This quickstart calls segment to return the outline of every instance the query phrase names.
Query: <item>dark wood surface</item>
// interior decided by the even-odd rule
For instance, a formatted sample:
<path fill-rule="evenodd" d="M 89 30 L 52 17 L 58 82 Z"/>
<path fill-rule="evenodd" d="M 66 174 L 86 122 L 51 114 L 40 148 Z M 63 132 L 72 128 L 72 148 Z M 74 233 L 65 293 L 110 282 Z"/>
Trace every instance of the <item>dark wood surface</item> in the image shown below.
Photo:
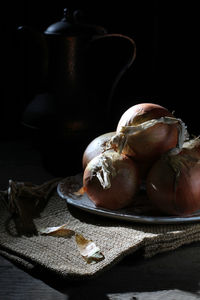
<path fill-rule="evenodd" d="M 200 299 L 200 241 L 192 244 L 181 247 L 177 250 L 161 254 L 149 259 L 144 259 L 142 253 L 138 252 L 126 257 L 119 263 L 111 269 L 106 271 L 97 277 L 89 280 L 84 280 L 76 282 L 65 281 L 61 281 L 47 274 L 33 274 L 29 273 L 15 265 L 2 256 L 0 256 L 0 300 L 26 300 L 51 299 L 55 300 L 70 299 L 123 299 L 127 300 L 134 299 L 142 300 L 147 299 L 176 299 Z M 31 139 L 21 138 L 13 140 L 2 140 L 0 148 L 0 189 L 6 188 L 9 179 L 24 181 L 31 181 L 35 183 L 40 183 L 55 176 L 44 166 L 42 157 L 40 152 Z"/>

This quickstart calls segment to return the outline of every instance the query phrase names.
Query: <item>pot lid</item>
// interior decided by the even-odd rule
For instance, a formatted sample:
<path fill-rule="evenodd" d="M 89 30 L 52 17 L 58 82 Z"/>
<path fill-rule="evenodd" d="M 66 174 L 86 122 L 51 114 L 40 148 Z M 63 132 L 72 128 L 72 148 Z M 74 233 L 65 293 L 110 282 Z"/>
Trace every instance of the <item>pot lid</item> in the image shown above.
<path fill-rule="evenodd" d="M 87 35 L 104 34 L 107 32 L 106 29 L 100 26 L 88 24 L 84 24 L 80 23 L 77 19 L 77 15 L 81 12 L 79 11 L 72 11 L 67 8 L 64 9 L 64 14 L 63 18 L 59 21 L 49 26 L 44 32 L 44 34 L 49 35 L 71 36 L 83 35 Z"/>

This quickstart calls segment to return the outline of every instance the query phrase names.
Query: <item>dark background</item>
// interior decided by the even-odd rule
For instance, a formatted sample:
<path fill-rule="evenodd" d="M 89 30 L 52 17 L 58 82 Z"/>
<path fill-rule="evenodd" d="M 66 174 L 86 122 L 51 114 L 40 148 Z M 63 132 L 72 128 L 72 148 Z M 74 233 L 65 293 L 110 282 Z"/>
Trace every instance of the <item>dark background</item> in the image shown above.
<path fill-rule="evenodd" d="M 31 98 L 37 85 L 37 71 L 30 76 L 30 70 L 27 70 L 23 64 L 23 60 L 16 51 L 17 49 L 16 30 L 18 26 L 26 25 L 42 32 L 51 24 L 60 20 L 63 14 L 63 7 L 69 7 L 75 9 L 82 9 L 88 22 L 100 25 L 106 28 L 109 33 L 120 33 L 129 36 L 136 42 L 137 50 L 137 58 L 129 71 L 123 77 L 118 86 L 118 91 L 116 91 L 117 100 L 125 103 L 128 97 L 133 105 L 135 101 L 144 102 L 152 99 L 157 102 L 158 92 L 158 22 L 157 1 L 131 1 L 130 4 L 120 4 L 109 5 L 105 2 L 95 2 L 91 5 L 79 5 L 74 1 L 65 1 L 53 2 L 42 1 L 38 2 L 32 1 L 25 2 L 20 1 L 11 5 L 7 5 L 2 11 L 2 17 L 4 21 L 3 30 L 5 36 L 4 49 L 7 59 L 4 61 L 6 70 L 6 103 L 11 103 L 9 97 L 13 102 L 18 101 L 18 110 L 23 98 L 28 102 Z M 27 71 L 29 71 L 30 80 L 27 83 Z M 20 66 L 15 62 L 21 59 L 22 63 Z M 9 89 L 15 87 L 16 91 Z M 122 112 L 126 109 L 122 106 Z M 140 100 L 134 98 L 138 96 Z M 33 69 L 37 67 L 32 66 Z"/>
<path fill-rule="evenodd" d="M 16 37 L 16 30 L 18 26 L 27 25 L 42 32 L 51 24 L 61 19 L 64 7 L 69 7 L 75 9 L 82 9 L 88 21 L 106 27 L 109 33 L 119 33 L 129 36 L 135 41 L 137 49 L 137 55 L 134 63 L 121 79 L 115 91 L 112 102 L 113 108 L 113 120 L 118 120 L 122 113 L 129 107 L 140 102 L 156 102 L 175 112 L 176 117 L 180 117 L 187 125 L 191 134 L 199 135 L 198 86 L 198 57 L 197 26 L 195 17 L 191 18 L 192 14 L 195 10 L 194 6 L 187 4 L 176 8 L 174 4 L 163 3 L 161 8 L 156 0 L 144 1 L 145 0 L 115 3 L 106 1 L 94 1 L 92 5 L 80 5 L 73 1 L 60 1 L 56 2 L 40 1 L 22 1 L 2 6 L 1 15 L 3 33 L 2 44 L 3 53 L 2 60 L 3 95 L 1 99 L 1 137 L 4 138 L 35 134 L 21 126 L 21 117 L 26 106 L 33 98 L 38 91 L 38 85 L 37 62 L 32 64 L 33 72 L 28 74 L 23 61 L 23 55 L 19 55 Z M 94 107 L 87 107 L 92 111 Z"/>

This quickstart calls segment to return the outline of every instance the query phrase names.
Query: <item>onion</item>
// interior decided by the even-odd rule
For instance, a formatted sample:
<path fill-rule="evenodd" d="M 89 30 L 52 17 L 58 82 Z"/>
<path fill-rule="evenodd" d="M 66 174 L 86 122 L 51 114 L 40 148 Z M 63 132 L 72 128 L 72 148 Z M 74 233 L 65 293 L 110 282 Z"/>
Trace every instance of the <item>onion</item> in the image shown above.
<path fill-rule="evenodd" d="M 112 152 L 106 152 L 99 155 L 94 158 L 90 161 L 85 169 L 83 177 L 83 185 L 84 189 L 91 201 L 93 201 L 97 207 L 101 207 L 113 210 L 116 210 L 127 206 L 133 202 L 133 199 L 139 188 L 139 180 L 138 171 L 136 166 L 132 160 L 124 155 L 121 155 L 114 151 Z"/>
<path fill-rule="evenodd" d="M 141 103 L 143 104 L 138 104 L 131 107 L 121 116 L 116 131 L 116 135 L 112 138 L 110 143 L 112 148 L 141 162 L 146 162 L 149 166 L 165 152 L 175 147 L 181 147 L 187 136 L 187 133 L 185 125 L 181 120 L 176 118 L 165 108 L 157 104 L 149 103 Z"/>
<path fill-rule="evenodd" d="M 189 150 L 187 147 L 187 151 L 184 150 L 179 153 L 175 155 L 167 154 L 165 155 L 154 164 L 149 173 L 147 177 L 146 186 L 147 193 L 148 197 L 154 206 L 160 211 L 165 214 L 184 216 L 192 213 L 199 209 L 200 209 L 200 169 L 199 158 L 193 154 L 193 150 Z"/>
<path fill-rule="evenodd" d="M 87 165 L 89 161 L 98 155 L 106 151 L 106 146 L 108 141 L 109 142 L 112 136 L 113 137 L 115 134 L 115 132 L 109 132 L 94 138 L 96 139 L 92 140 L 86 148 L 83 154 L 82 162 L 83 170 L 84 170 Z"/>

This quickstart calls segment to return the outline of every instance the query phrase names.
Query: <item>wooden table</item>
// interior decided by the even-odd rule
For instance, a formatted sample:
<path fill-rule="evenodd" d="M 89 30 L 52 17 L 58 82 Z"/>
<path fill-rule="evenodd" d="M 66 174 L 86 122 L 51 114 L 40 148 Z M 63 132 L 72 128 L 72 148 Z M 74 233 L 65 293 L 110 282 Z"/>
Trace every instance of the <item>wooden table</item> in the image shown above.
<path fill-rule="evenodd" d="M 49 278 L 48 274 L 43 275 L 39 274 L 29 274 L 13 264 L 6 259 L 0 256 L 0 300 L 26 300 L 51 299 L 55 300 L 70 299 L 79 299 L 83 300 L 96 299 L 123 299 L 127 300 L 134 299 L 141 300 L 162 299 L 178 300 L 187 299 L 200 299 L 200 241 L 189 245 L 183 246 L 176 250 L 158 255 L 149 259 L 144 259 L 140 251 L 128 256 L 111 269 L 98 276 L 97 278 L 75 282 L 65 281 L 59 281 L 54 278 Z M 54 177 L 44 166 L 41 154 L 30 138 L 21 138 L 12 140 L 2 140 L 0 144 L 0 188 L 4 189 L 7 185 L 9 179 L 21 181 L 31 181 L 35 183 L 40 183 Z"/>

